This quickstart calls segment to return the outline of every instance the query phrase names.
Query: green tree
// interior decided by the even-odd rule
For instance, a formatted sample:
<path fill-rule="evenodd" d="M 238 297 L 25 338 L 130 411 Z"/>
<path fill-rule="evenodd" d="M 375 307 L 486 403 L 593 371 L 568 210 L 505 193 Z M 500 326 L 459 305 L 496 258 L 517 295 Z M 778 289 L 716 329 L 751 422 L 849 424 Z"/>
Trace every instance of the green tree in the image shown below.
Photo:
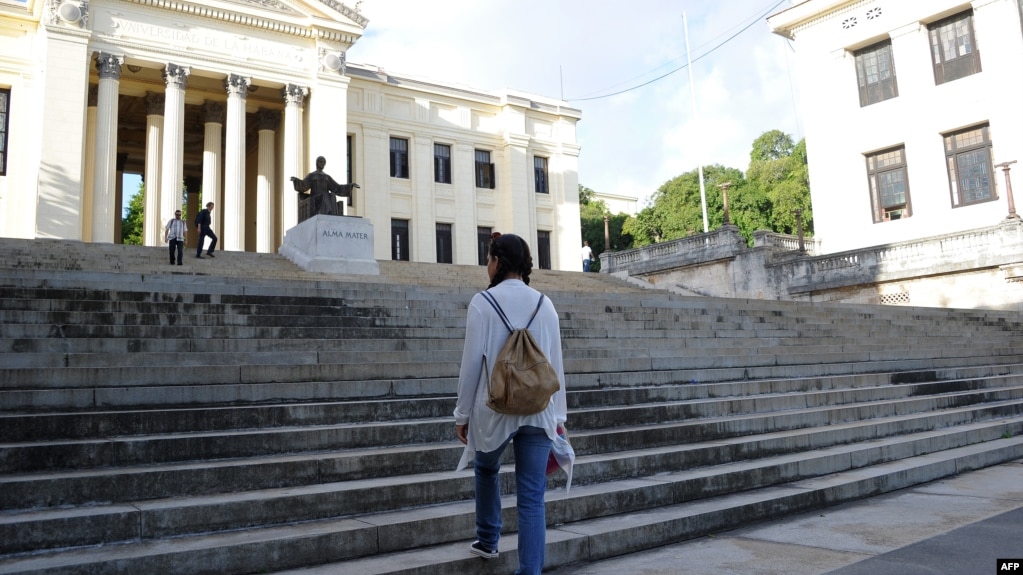
<path fill-rule="evenodd" d="M 798 232 L 797 213 L 801 213 L 804 233 L 812 236 L 813 228 L 812 208 L 809 188 L 808 163 L 805 139 L 793 145 L 791 137 L 777 130 L 772 130 L 763 134 L 754 142 L 747 176 L 750 197 L 756 200 L 757 209 L 766 220 L 757 223 L 762 227 L 779 233 L 794 234 Z"/>
<path fill-rule="evenodd" d="M 122 218 L 122 243 L 133 245 L 143 245 L 143 222 L 145 187 L 144 183 L 140 183 L 138 190 L 131 198 Z"/>
<path fill-rule="evenodd" d="M 700 189 L 699 170 L 693 170 L 676 177 L 663 184 L 652 197 L 650 205 L 646 207 L 634 218 L 625 223 L 624 231 L 632 235 L 635 247 L 676 239 L 703 232 L 703 212 Z M 746 184 L 741 170 L 720 165 L 711 165 L 703 168 L 709 230 L 716 229 L 724 224 L 723 197 L 720 184 L 729 183 L 730 208 L 736 195 Z"/>
<path fill-rule="evenodd" d="M 589 242 L 595 256 L 609 250 L 616 251 L 632 247 L 632 237 L 623 231 L 623 226 L 630 216 L 626 214 L 611 215 L 609 209 L 604 201 L 595 199 L 595 191 L 580 184 L 578 188 L 579 193 L 581 224 L 582 239 Z M 605 246 L 604 219 L 608 215 L 608 230 L 610 238 L 610 246 Z M 590 269 L 599 272 L 599 258 Z"/>

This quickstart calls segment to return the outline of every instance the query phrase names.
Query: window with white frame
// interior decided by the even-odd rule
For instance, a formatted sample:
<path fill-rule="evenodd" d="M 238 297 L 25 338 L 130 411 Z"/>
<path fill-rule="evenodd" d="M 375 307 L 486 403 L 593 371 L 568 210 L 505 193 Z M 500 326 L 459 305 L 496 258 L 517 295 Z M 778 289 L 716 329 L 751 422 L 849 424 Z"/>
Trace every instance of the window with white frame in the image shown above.
<path fill-rule="evenodd" d="M 991 156 L 992 145 L 989 132 L 989 126 L 984 125 L 943 135 L 950 189 L 952 207 L 960 207 L 995 200 L 992 177 L 993 171 Z"/>
<path fill-rule="evenodd" d="M 451 145 L 434 143 L 434 174 L 435 182 L 449 184 L 451 183 Z"/>
<path fill-rule="evenodd" d="M 898 93 L 891 41 L 887 40 L 858 51 L 854 53 L 861 107 L 897 97 Z"/>
<path fill-rule="evenodd" d="M 495 189 L 496 185 L 495 178 L 495 167 L 491 160 L 491 155 L 490 151 L 480 150 L 475 150 L 475 170 L 476 188 L 482 188 Z"/>
<path fill-rule="evenodd" d="M 546 157 L 534 156 L 534 169 L 535 193 L 549 194 L 548 171 L 548 160 Z"/>
<path fill-rule="evenodd" d="M 8 140 L 10 109 L 10 103 L 11 89 L 0 88 L 0 175 L 6 175 L 6 171 L 8 154 L 8 148 L 7 146 Z"/>
<path fill-rule="evenodd" d="M 866 162 L 874 223 L 907 218 L 911 216 L 911 207 L 904 146 L 897 147 L 866 155 Z"/>
<path fill-rule="evenodd" d="M 970 10 L 936 22 L 928 26 L 934 69 L 935 83 L 940 84 L 981 72 L 981 62 L 973 25 L 973 12 Z"/>
<path fill-rule="evenodd" d="M 396 178 L 409 179 L 408 156 L 408 140 L 403 138 L 390 137 L 390 176 Z"/>

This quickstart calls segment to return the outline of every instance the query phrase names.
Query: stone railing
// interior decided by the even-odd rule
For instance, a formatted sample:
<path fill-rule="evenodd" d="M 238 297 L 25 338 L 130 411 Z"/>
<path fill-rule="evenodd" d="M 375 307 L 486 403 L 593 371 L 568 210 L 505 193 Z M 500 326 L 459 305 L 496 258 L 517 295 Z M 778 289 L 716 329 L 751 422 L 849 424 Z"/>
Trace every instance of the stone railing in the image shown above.
<path fill-rule="evenodd" d="M 631 275 L 637 275 L 728 258 L 733 258 L 743 250 L 748 249 L 735 226 L 724 226 L 717 230 L 643 247 L 617 252 L 606 252 L 600 255 L 602 273 L 613 273 L 626 271 Z"/>
<path fill-rule="evenodd" d="M 815 256 L 820 246 L 813 238 L 804 238 L 804 252 L 799 252 L 799 238 L 766 231 L 754 232 L 754 248 L 748 248 L 734 226 L 725 226 L 715 231 L 642 248 L 601 255 L 602 273 L 637 277 L 656 285 L 671 285 L 696 293 L 734 297 L 766 297 L 774 299 L 802 299 L 825 291 L 878 285 L 882 283 L 964 273 L 979 269 L 1000 270 L 1006 282 L 1015 282 L 1023 273 L 1023 225 L 1019 219 L 1008 219 L 998 225 L 915 240 Z M 722 289 L 721 273 L 731 276 L 730 284 Z"/>

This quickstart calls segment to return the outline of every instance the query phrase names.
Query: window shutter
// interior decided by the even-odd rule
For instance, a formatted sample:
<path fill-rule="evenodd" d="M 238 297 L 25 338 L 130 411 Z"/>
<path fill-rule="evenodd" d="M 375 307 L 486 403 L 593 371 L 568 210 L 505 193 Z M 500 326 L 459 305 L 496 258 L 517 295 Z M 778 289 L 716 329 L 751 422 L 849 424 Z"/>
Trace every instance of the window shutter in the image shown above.
<path fill-rule="evenodd" d="M 496 189 L 496 175 L 495 164 L 491 163 L 489 165 L 490 176 L 489 181 L 489 189 Z"/>

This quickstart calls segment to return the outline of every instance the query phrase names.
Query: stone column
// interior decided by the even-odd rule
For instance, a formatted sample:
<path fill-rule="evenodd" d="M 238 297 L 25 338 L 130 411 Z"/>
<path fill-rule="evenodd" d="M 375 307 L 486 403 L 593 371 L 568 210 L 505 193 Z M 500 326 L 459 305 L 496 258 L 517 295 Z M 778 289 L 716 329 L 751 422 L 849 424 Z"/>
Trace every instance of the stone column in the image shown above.
<path fill-rule="evenodd" d="M 204 138 L 204 149 L 202 167 L 203 173 L 202 177 L 201 194 L 196 212 L 189 212 L 193 216 L 209 202 L 214 202 L 216 206 L 223 206 L 221 182 L 223 157 L 222 152 L 223 128 L 225 121 L 225 104 L 218 102 L 213 102 L 206 100 L 203 106 Z M 218 212 L 215 208 L 212 218 L 216 219 Z"/>
<path fill-rule="evenodd" d="M 187 79 L 190 74 L 190 67 L 168 63 L 162 72 L 166 84 L 164 114 L 164 125 L 159 200 L 159 220 L 162 227 L 165 222 L 174 217 L 175 210 L 180 209 L 183 203 L 183 158 L 184 136 L 184 102 Z"/>
<path fill-rule="evenodd" d="M 281 214 L 282 228 L 284 232 L 297 225 L 297 196 L 290 181 L 290 177 L 304 177 L 306 172 L 302 169 L 306 166 L 302 133 L 304 100 L 310 91 L 307 87 L 289 84 L 282 91 L 282 95 L 285 102 L 284 119 L 284 133 L 283 156 L 282 160 L 283 170 L 281 181 Z"/>
<path fill-rule="evenodd" d="M 116 163 L 119 81 L 124 57 L 100 52 L 97 58 L 97 68 L 99 76 L 97 99 L 95 154 L 96 160 L 93 184 L 92 223 L 92 242 L 113 243 L 113 219 L 117 211 L 114 205 L 116 182 Z"/>
<path fill-rule="evenodd" d="M 92 242 L 92 210 L 94 199 L 95 157 L 95 146 L 86 146 L 83 180 L 82 210 L 82 242 Z M 90 86 L 88 90 L 88 106 L 86 112 L 86 142 L 96 142 L 98 87 Z"/>
<path fill-rule="evenodd" d="M 228 97 L 226 113 L 224 199 L 221 211 L 223 250 L 243 251 L 245 247 L 244 227 L 245 215 L 245 196 L 244 192 L 245 174 L 245 106 L 247 90 L 251 82 L 251 78 L 231 73 L 224 82 Z"/>
<path fill-rule="evenodd" d="M 160 246 L 163 242 L 163 231 L 159 216 L 159 197 L 161 174 L 162 142 L 163 142 L 165 98 L 163 94 L 148 92 L 145 98 L 147 110 L 146 145 L 146 158 L 143 178 L 144 186 L 143 244 L 147 246 Z"/>
<path fill-rule="evenodd" d="M 256 196 L 256 251 L 262 253 L 273 253 L 275 249 L 275 216 L 274 202 L 277 187 L 274 174 L 276 141 L 276 131 L 280 122 L 281 115 L 279 111 L 260 108 L 257 113 L 258 145 L 258 154 Z"/>

